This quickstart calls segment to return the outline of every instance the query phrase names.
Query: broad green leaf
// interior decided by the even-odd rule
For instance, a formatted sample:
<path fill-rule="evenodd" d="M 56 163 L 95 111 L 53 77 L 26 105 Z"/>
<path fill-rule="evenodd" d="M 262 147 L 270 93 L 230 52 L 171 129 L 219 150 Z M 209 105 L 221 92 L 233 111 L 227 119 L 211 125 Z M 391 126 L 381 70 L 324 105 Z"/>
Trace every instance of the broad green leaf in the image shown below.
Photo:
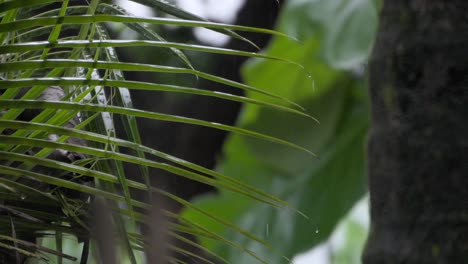
<path fill-rule="evenodd" d="M 344 238 L 341 244 L 333 248 L 333 254 L 334 264 L 358 264 L 362 263 L 361 259 L 362 251 L 363 251 L 368 234 L 368 229 L 355 219 L 347 218 L 336 230 L 343 233 L 335 235 L 342 235 Z"/>
<path fill-rule="evenodd" d="M 326 0 L 310 1 L 290 0 L 286 6 L 278 29 L 301 39 L 303 43 L 296 43 L 287 39 L 275 38 L 265 54 L 272 56 L 281 56 L 304 65 L 311 78 L 296 69 L 279 64 L 268 64 L 259 60 L 253 60 L 244 67 L 244 77 L 249 85 L 261 88 L 269 87 L 270 91 L 299 103 L 307 109 L 307 113 L 320 120 L 320 125 L 310 123 L 303 119 L 253 106 L 246 107 L 240 121 L 242 127 L 259 131 L 270 131 L 274 135 L 308 148 L 318 154 L 318 160 L 311 159 L 299 153 L 294 153 L 280 146 L 269 146 L 257 140 L 231 136 L 225 147 L 225 158 L 219 170 L 280 197 L 307 216 L 269 208 L 227 192 L 201 198 L 197 202 L 201 208 L 218 212 L 224 219 L 235 221 L 241 226 L 269 242 L 274 249 L 269 249 L 228 231 L 225 236 L 252 250 L 270 263 L 288 263 L 294 255 L 309 249 L 328 238 L 339 221 L 366 191 L 365 146 L 368 116 L 365 76 L 357 71 L 367 59 L 376 26 L 376 13 L 374 4 L 370 1 L 357 1 Z M 249 256 L 243 255 L 216 242 L 204 239 L 203 243 L 233 263 L 256 263 Z M 186 210 L 185 216 L 221 232 L 226 229 L 191 210 Z M 263 98 L 260 94 L 248 93 L 251 98 Z M 341 69 L 354 70 L 348 72 Z"/>
<path fill-rule="evenodd" d="M 302 164 L 297 164 L 295 159 L 288 159 L 288 152 L 280 148 L 276 149 L 269 147 L 263 149 L 263 144 L 249 140 L 233 137 L 228 143 L 226 151 L 227 158 L 223 167 L 223 172 L 238 176 L 247 182 L 279 196 L 310 218 L 305 218 L 297 213 L 271 209 L 244 199 L 234 194 L 222 192 L 220 196 L 201 199 L 199 205 L 206 209 L 215 211 L 224 204 L 219 214 L 227 219 L 236 219 L 240 225 L 271 243 L 273 249 L 265 248 L 232 234 L 227 236 L 267 259 L 267 263 L 284 263 L 284 256 L 291 257 L 328 238 L 338 221 L 365 191 L 364 149 L 365 135 L 367 127 L 367 113 L 362 100 L 352 100 L 337 113 L 334 126 L 330 128 L 329 140 L 324 144 L 320 142 L 316 143 L 322 146 L 318 161 L 299 156 L 295 158 L 302 158 Z M 247 263 L 251 260 L 232 250 L 227 250 L 206 241 L 206 245 L 215 248 L 232 263 Z M 319 101 L 325 104 L 333 101 L 336 96 L 321 96 L 311 106 L 315 105 Z M 225 228 L 205 218 L 205 223 L 221 231 Z M 260 118 L 254 125 L 276 125 L 263 120 L 261 112 Z M 193 212 L 187 212 L 188 216 L 199 221 L 204 218 Z M 299 129 L 294 127 L 294 122 L 289 121 L 292 131 L 308 131 L 305 126 Z M 302 137 L 314 143 L 314 137 Z M 345 88 L 348 92 L 357 86 Z M 276 159 L 276 163 L 270 162 Z"/>
<path fill-rule="evenodd" d="M 288 4 L 284 13 L 282 26 L 280 30 L 283 30 L 301 39 L 306 39 L 311 35 L 323 39 L 322 54 L 327 63 L 336 68 L 350 70 L 361 64 L 366 62 L 367 58 L 372 46 L 374 37 L 376 33 L 378 19 L 377 15 L 378 13 L 375 5 L 374 0 L 322 0 L 310 1 L 292 0 Z"/>

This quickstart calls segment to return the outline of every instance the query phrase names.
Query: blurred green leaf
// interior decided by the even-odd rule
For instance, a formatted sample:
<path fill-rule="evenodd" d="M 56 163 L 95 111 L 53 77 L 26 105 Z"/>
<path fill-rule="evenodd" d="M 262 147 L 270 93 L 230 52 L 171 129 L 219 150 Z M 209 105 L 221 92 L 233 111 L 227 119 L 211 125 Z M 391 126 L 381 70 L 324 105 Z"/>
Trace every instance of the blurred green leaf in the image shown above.
<path fill-rule="evenodd" d="M 306 108 L 308 114 L 318 119 L 320 124 L 313 123 L 299 116 L 275 112 L 252 105 L 246 106 L 239 122 L 242 127 L 261 132 L 268 131 L 275 136 L 305 147 L 318 154 L 318 158 L 314 159 L 295 150 L 263 143 L 257 140 L 234 135 L 230 138 L 225 146 L 225 157 L 219 169 L 226 175 L 230 175 L 280 197 L 300 212 L 274 209 L 240 197 L 230 192 L 222 191 L 217 195 L 199 199 L 197 205 L 230 221 L 237 221 L 241 227 L 266 240 L 272 248 L 266 247 L 227 231 L 224 227 L 190 210 L 185 212 L 185 216 L 195 222 L 211 227 L 213 231 L 226 234 L 227 238 L 252 250 L 269 263 L 285 263 L 296 254 L 307 250 L 328 238 L 340 220 L 366 191 L 365 142 L 368 125 L 368 107 L 363 64 L 367 59 L 375 32 L 377 17 L 375 2 L 364 0 L 303 1 L 293 0 L 288 2 L 283 12 L 279 30 L 300 38 L 302 43 L 276 37 L 265 54 L 277 56 L 299 63 L 305 67 L 304 71 L 283 63 L 269 63 L 256 59 L 250 61 L 244 68 L 244 78 L 248 84 L 288 98 Z M 233 263 L 256 263 L 252 258 L 217 242 L 204 239 L 204 245 L 213 249 Z M 250 98 L 262 99 L 265 95 L 249 93 Z"/>
<path fill-rule="evenodd" d="M 334 67 L 344 69 L 352 69 L 358 64 L 366 62 L 367 58 L 372 46 L 378 20 L 376 4 L 374 0 L 320 0 L 310 1 L 294 0 L 289 3 L 288 8 L 284 13 L 284 20 L 283 29 L 287 32 L 301 39 L 306 39 L 311 36 L 320 37 L 323 42 L 322 52 L 326 62 Z"/>
<path fill-rule="evenodd" d="M 341 224 L 340 229 L 343 233 L 344 238 L 341 245 L 337 245 L 340 247 L 333 248 L 333 264 L 357 264 L 361 263 L 361 254 L 364 247 L 368 232 L 367 228 L 354 219 L 345 219 L 347 220 Z"/>

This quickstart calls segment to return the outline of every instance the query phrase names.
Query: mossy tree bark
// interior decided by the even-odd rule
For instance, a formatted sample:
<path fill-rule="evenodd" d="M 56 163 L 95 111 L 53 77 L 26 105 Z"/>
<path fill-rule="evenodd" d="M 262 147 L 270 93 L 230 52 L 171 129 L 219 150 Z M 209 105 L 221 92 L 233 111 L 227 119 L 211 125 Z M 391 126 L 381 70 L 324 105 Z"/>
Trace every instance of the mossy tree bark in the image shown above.
<path fill-rule="evenodd" d="M 380 30 L 370 66 L 370 89 L 372 104 L 372 125 L 369 144 L 369 163 L 371 206 L 371 232 L 363 259 L 365 264 L 384 263 L 465 263 L 468 259 L 468 53 L 468 19 L 466 15 L 468 4 L 466 0 L 439 1 L 419 0 L 385 0 L 381 16 Z"/>

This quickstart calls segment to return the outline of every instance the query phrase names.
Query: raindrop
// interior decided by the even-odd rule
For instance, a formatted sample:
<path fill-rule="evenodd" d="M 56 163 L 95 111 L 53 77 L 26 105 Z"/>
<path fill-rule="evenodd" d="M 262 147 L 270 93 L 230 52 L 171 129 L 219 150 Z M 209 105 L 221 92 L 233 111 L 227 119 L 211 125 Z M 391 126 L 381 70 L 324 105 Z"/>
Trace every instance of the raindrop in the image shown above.
<path fill-rule="evenodd" d="M 26 195 L 22 194 L 21 193 L 20 198 L 22 200 L 24 200 L 28 197 Z"/>
<path fill-rule="evenodd" d="M 317 230 L 316 228 L 315 233 L 318 234 L 319 232 L 318 228 Z"/>

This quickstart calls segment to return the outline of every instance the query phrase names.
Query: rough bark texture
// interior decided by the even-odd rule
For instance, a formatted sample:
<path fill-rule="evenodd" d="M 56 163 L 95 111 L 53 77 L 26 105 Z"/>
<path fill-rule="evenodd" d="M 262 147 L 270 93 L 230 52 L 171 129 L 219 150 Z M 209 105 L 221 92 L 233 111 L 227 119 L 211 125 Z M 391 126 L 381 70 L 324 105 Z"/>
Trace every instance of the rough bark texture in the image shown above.
<path fill-rule="evenodd" d="M 372 124 L 369 146 L 369 164 L 371 203 L 371 232 L 363 259 L 365 264 L 400 263 L 467 263 L 468 259 L 468 104 L 468 19 L 466 15 L 468 0 L 441 1 L 413 0 L 387 0 L 384 4 L 381 19 L 380 31 L 370 66 L 370 89 L 372 104 Z"/>

